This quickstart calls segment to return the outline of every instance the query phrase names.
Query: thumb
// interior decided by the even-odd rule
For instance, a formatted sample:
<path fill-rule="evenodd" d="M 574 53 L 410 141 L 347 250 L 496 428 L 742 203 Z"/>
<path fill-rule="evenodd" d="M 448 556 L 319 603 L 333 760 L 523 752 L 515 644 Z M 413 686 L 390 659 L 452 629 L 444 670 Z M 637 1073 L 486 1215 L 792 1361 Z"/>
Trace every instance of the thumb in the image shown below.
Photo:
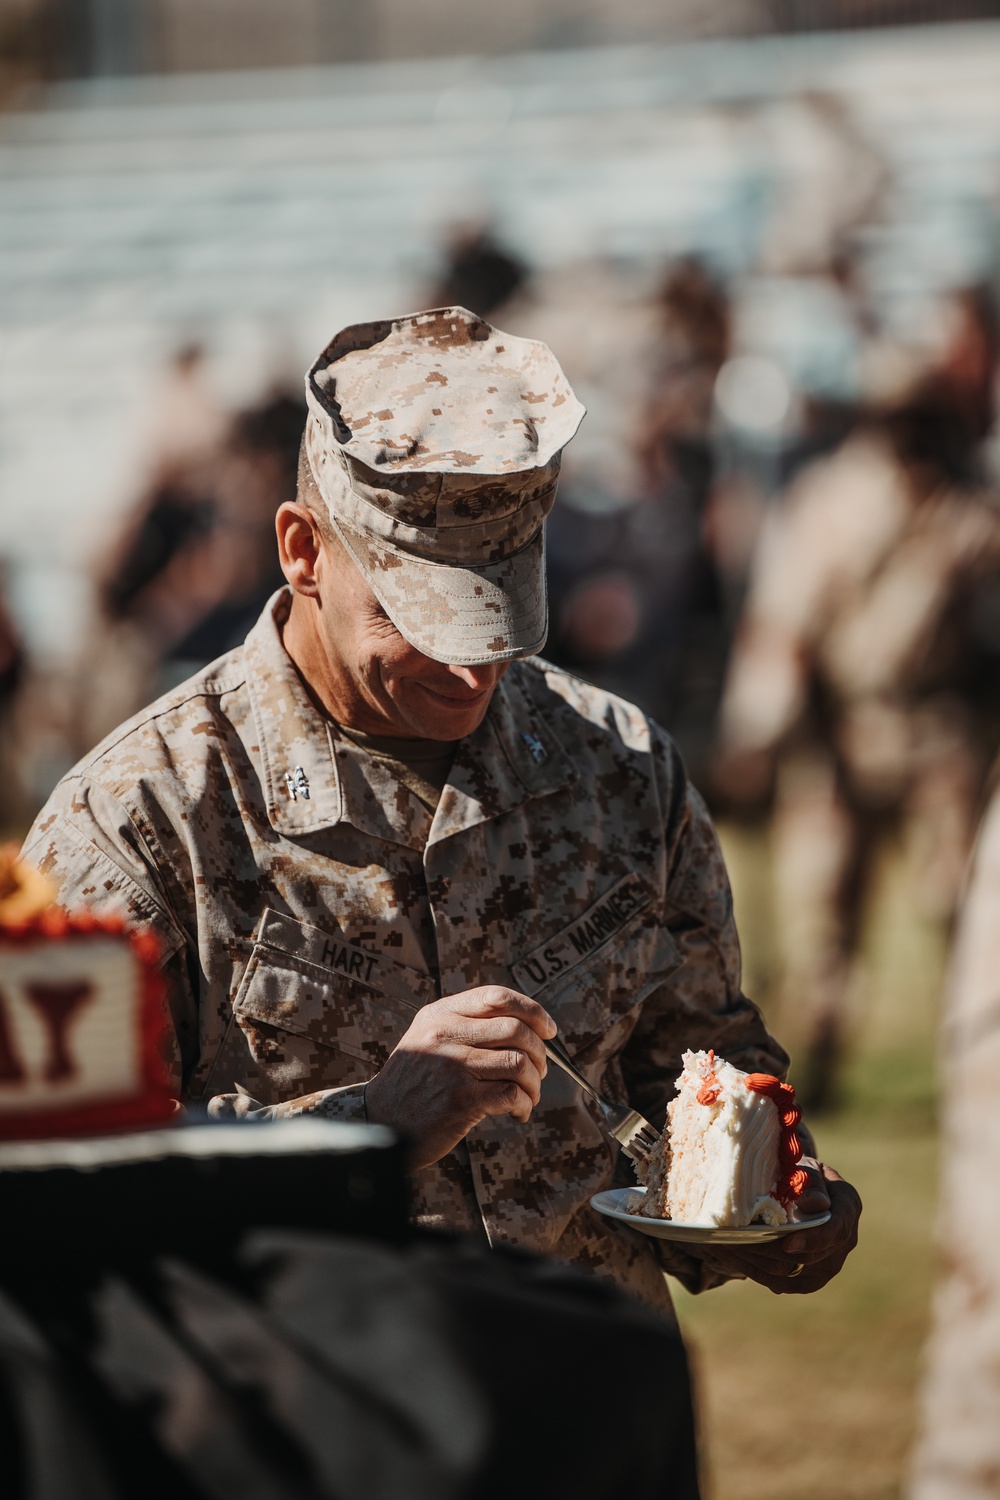
<path fill-rule="evenodd" d="M 810 1157 L 801 1157 L 797 1166 L 806 1172 L 809 1180 L 806 1186 L 795 1202 L 793 1216 L 799 1219 L 813 1216 L 829 1211 L 831 1204 L 830 1195 L 825 1183 L 832 1180 L 840 1180 L 837 1173 Z"/>

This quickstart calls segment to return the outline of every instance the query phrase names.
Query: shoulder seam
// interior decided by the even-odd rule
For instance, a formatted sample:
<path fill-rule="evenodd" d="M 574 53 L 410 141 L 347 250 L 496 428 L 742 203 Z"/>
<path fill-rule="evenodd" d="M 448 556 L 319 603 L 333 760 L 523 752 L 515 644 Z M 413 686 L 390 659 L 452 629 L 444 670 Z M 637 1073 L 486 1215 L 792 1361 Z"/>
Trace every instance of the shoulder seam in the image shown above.
<path fill-rule="evenodd" d="M 180 697 L 171 699 L 159 708 L 155 702 L 138 722 L 131 721 L 115 739 L 103 742 L 62 779 L 81 778 L 99 764 L 93 758 L 97 749 L 101 749 L 103 758 L 145 727 L 154 723 L 160 718 L 178 710 L 197 698 L 217 698 L 247 684 L 249 674 L 245 672 L 233 679 L 204 684 Z"/>
<path fill-rule="evenodd" d="M 591 718 L 571 701 L 557 692 L 546 680 L 550 674 L 560 677 L 575 690 L 593 694 L 611 709 L 620 706 L 634 714 L 639 715 L 650 731 L 651 742 L 659 735 L 664 736 L 673 743 L 671 735 L 646 710 L 617 693 L 589 682 L 572 671 L 537 656 L 523 660 L 523 664 L 534 669 L 537 681 L 548 697 L 557 699 L 562 708 L 585 720 L 594 729 L 599 730 L 612 737 L 622 738 L 619 733 L 608 726 L 602 718 Z"/>
<path fill-rule="evenodd" d="M 102 863 L 116 874 L 120 887 L 126 887 L 133 895 L 132 899 L 149 913 L 148 921 L 164 920 L 169 926 L 177 938 L 174 946 L 160 957 L 164 960 L 185 946 L 186 939 L 171 910 L 156 898 L 152 892 L 143 888 L 135 878 L 81 829 L 72 817 L 60 812 L 58 820 L 80 844 L 84 845 L 91 854 L 91 858 Z M 144 836 L 136 826 L 127 808 L 119 799 L 115 798 L 140 841 L 145 844 Z M 24 850 L 25 857 L 42 842 L 45 834 L 40 833 Z"/>

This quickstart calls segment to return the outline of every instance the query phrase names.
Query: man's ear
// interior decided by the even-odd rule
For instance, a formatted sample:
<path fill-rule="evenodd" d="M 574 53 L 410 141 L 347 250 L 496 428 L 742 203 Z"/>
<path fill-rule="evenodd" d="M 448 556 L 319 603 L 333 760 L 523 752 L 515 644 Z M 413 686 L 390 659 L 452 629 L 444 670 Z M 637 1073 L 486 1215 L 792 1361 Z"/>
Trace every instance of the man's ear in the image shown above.
<path fill-rule="evenodd" d="M 296 501 L 282 503 L 276 514 L 276 528 L 280 565 L 287 581 L 296 593 L 309 597 L 316 597 L 318 593 L 317 567 L 324 543 L 316 519 L 308 507 Z"/>

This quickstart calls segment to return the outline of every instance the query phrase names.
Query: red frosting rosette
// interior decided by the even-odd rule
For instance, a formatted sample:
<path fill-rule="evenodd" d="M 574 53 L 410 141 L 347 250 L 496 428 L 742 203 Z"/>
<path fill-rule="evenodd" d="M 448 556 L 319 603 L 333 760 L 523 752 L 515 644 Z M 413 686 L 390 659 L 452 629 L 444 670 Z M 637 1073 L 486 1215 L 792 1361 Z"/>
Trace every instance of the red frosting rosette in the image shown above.
<path fill-rule="evenodd" d="M 773 1101 L 779 1113 L 781 1124 L 781 1133 L 779 1141 L 779 1179 L 776 1189 L 777 1200 L 786 1208 L 803 1193 L 808 1182 L 808 1174 L 797 1165 L 802 1153 L 800 1140 L 796 1128 L 801 1119 L 801 1112 L 796 1103 L 793 1087 L 774 1076 L 761 1073 L 750 1073 L 745 1078 L 746 1087 L 756 1093 L 765 1095 Z"/>

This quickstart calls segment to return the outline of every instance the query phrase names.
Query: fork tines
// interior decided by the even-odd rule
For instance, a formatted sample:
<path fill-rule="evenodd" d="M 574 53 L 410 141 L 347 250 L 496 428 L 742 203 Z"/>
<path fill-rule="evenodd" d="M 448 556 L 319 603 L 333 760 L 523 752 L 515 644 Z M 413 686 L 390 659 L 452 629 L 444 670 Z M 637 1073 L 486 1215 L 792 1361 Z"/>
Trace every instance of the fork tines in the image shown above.
<path fill-rule="evenodd" d="M 659 1142 L 660 1137 L 651 1126 L 645 1124 L 632 1132 L 627 1140 L 621 1143 L 621 1148 L 625 1154 L 636 1160 L 644 1160 Z"/>

